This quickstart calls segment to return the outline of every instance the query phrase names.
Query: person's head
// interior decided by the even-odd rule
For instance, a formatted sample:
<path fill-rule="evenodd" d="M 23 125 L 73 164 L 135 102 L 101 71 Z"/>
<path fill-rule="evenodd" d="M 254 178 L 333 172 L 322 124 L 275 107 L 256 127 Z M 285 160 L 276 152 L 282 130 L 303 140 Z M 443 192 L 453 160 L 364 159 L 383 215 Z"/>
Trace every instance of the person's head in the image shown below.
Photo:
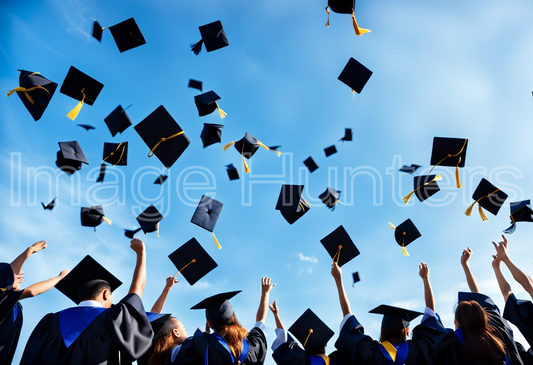
<path fill-rule="evenodd" d="M 162 364 L 167 362 L 171 352 L 174 347 L 182 344 L 185 340 L 187 336 L 184 325 L 176 318 L 171 316 L 163 326 L 154 339 L 150 356 L 147 363 L 150 365 Z"/>
<path fill-rule="evenodd" d="M 87 281 L 79 285 L 77 292 L 80 301 L 89 300 L 94 300 L 99 302 L 105 308 L 110 308 L 112 304 L 112 293 L 111 288 L 108 282 L 104 280 L 98 279 Z"/>
<path fill-rule="evenodd" d="M 380 337 L 380 342 L 386 341 L 399 343 L 404 342 L 408 339 L 406 338 L 409 337 L 409 333 L 410 329 L 409 327 L 403 328 L 404 327 L 400 328 L 391 329 L 387 327 L 385 327 L 382 323 Z"/>

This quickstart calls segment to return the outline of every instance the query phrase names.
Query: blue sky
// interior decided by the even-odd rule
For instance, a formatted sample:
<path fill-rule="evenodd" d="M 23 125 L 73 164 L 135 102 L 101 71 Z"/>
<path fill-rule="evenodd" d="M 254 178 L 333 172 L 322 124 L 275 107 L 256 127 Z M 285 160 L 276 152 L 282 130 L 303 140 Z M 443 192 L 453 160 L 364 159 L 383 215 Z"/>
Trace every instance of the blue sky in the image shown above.
<path fill-rule="evenodd" d="M 355 11 L 358 24 L 373 31 L 356 38 L 349 15 L 331 13 L 329 30 L 323 1 L 260 2 L 222 1 L 79 1 L 75 0 L 7 1 L 0 4 L 1 50 L 0 88 L 6 92 L 18 86 L 18 69 L 36 71 L 61 85 L 70 66 L 76 67 L 105 85 L 94 106 L 84 106 L 74 122 L 64 116 L 78 103 L 57 90 L 44 116 L 35 123 L 16 95 L 0 99 L 0 121 L 2 126 L 0 198 L 3 206 L 0 261 L 10 261 L 27 246 L 40 239 L 48 240 L 49 248 L 30 258 L 24 268 L 27 285 L 54 275 L 90 254 L 125 283 L 116 292 L 117 299 L 126 294 L 135 259 L 122 230 L 137 228 L 136 215 L 152 203 L 165 215 L 159 234 L 140 235 L 148 249 L 148 283 L 143 299 L 149 309 L 162 289 L 166 277 L 177 272 L 166 256 L 194 236 L 220 265 L 192 288 L 182 277 L 170 294 L 164 309 L 180 318 L 191 333 L 204 322 L 203 313 L 188 310 L 199 300 L 221 291 L 244 290 L 232 301 L 238 317 L 247 328 L 253 324 L 259 299 L 261 276 L 271 276 L 276 284 L 270 298 L 278 300 L 282 318 L 288 327 L 309 307 L 337 332 L 341 316 L 327 253 L 319 241 L 342 223 L 362 254 L 342 268 L 353 311 L 369 333 L 377 338 L 381 318 L 367 312 L 382 303 L 423 310 L 423 294 L 417 266 L 422 260 L 429 263 L 438 309 L 447 326 L 452 326 L 457 291 L 467 289 L 458 258 L 467 244 L 475 251 L 471 265 L 483 291 L 504 307 L 491 267 L 492 243 L 509 224 L 509 203 L 533 197 L 530 148 L 533 114 L 531 61 L 533 56 L 530 2 L 472 1 L 358 1 Z M 193 142 L 169 171 L 155 158 L 147 158 L 148 148 L 132 127 L 113 138 L 102 121 L 118 104 L 127 107 L 134 126 L 163 104 Z M 440 192 L 422 204 L 414 198 L 407 207 L 400 200 L 412 189 L 412 176 L 396 172 L 402 164 L 418 163 L 427 174 L 434 136 L 469 138 L 465 169 L 461 169 L 462 189 L 455 188 L 453 167 L 433 170 L 443 175 Z M 471 217 L 463 215 L 482 176 L 510 195 L 499 214 L 482 223 L 475 209 Z M 232 163 L 242 170 L 242 161 L 233 147 L 224 152 L 221 145 L 242 138 L 247 131 L 267 145 L 281 145 L 282 156 L 260 149 L 249 163 L 253 173 L 229 182 L 224 165 Z M 90 36 L 94 19 L 106 28 L 134 16 L 148 44 L 120 54 L 108 29 L 100 43 Z M 72 305 L 55 289 L 37 298 L 23 301 L 25 321 L 15 360 L 20 357 L 28 335 L 43 315 Z M 282 183 L 305 185 L 304 195 L 312 209 L 291 227 L 274 208 Z M 209 233 L 189 222 L 201 195 L 208 194 L 225 204 L 215 230 L 223 249 L 218 251 Z M 71 177 L 57 171 L 54 163 L 59 141 L 78 140 L 90 163 Z M 199 26 L 219 19 L 223 23 L 231 46 L 195 56 L 188 47 L 200 39 Z M 109 168 L 104 185 L 96 183 L 104 142 L 129 142 L 128 167 Z M 222 121 L 216 113 L 199 118 L 193 101 L 197 90 L 186 88 L 189 78 L 203 81 L 204 91 L 214 90 L 221 98 L 219 105 L 229 115 Z M 374 72 L 362 93 L 353 97 L 348 87 L 336 79 L 351 56 Z M 510 254 L 518 266 L 531 273 L 530 225 L 521 223 L 510 238 Z M 410 217 L 423 235 L 407 247 L 410 256 L 404 258 L 387 223 L 399 224 Z M 102 224 L 96 231 L 79 225 L 79 207 L 102 204 L 113 225 Z M 203 148 L 199 137 L 204 123 L 224 123 L 222 143 Z M 329 186 L 342 191 L 341 205 L 332 213 L 316 198 Z M 326 159 L 323 149 L 339 141 L 347 126 L 354 131 L 354 142 L 337 143 L 338 153 Z M 320 168 L 310 175 L 302 161 L 312 155 Z M 51 212 L 42 210 L 40 203 L 57 197 L 57 207 Z M 270 314 L 266 324 L 269 344 L 274 336 L 275 322 Z M 163 187 L 151 184 L 162 171 L 170 175 Z M 350 275 L 358 270 L 362 280 L 352 289 Z M 526 298 L 526 293 L 510 280 L 519 297 Z M 97 129 L 86 132 L 78 124 L 93 124 Z"/>

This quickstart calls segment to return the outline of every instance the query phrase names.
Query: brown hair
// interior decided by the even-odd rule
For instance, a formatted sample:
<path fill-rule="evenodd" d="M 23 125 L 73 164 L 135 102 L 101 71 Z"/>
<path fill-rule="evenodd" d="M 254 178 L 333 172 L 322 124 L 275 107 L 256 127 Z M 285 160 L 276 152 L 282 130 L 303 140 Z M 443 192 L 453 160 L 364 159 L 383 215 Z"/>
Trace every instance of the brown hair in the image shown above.
<path fill-rule="evenodd" d="M 465 356 L 469 363 L 475 365 L 487 365 L 494 364 L 501 365 L 505 359 L 505 346 L 502 340 L 498 336 L 498 331 L 489 324 L 487 312 L 475 301 L 461 301 L 458 305 L 455 314 L 457 325 L 463 332 L 463 343 Z"/>
<path fill-rule="evenodd" d="M 152 352 L 147 362 L 148 365 L 153 365 L 166 364 L 170 358 L 170 354 L 172 350 L 175 346 L 174 341 L 172 335 L 172 331 L 178 327 L 178 322 L 176 318 L 171 316 L 167 322 L 163 326 L 159 333 L 153 341 L 152 348 Z"/>
<path fill-rule="evenodd" d="M 226 324 L 219 326 L 214 329 L 216 334 L 223 338 L 228 345 L 234 356 L 237 360 L 240 357 L 242 349 L 242 345 L 243 339 L 247 337 L 248 333 L 240 324 L 237 320 L 235 314 L 233 314 Z"/>
<path fill-rule="evenodd" d="M 403 329 L 396 330 L 392 330 L 386 327 L 382 326 L 381 329 L 380 339 L 379 342 L 387 341 L 394 342 L 405 342 L 407 339 L 406 330 L 402 328 Z"/>

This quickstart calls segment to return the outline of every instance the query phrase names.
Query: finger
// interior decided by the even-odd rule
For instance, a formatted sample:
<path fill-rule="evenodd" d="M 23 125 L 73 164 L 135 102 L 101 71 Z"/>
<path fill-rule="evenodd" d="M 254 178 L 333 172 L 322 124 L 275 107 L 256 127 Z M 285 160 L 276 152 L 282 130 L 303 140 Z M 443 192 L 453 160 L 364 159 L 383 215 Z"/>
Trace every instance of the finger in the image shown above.
<path fill-rule="evenodd" d="M 505 236 L 503 234 L 502 236 L 504 245 L 505 245 L 506 248 L 507 246 L 507 240 Z"/>

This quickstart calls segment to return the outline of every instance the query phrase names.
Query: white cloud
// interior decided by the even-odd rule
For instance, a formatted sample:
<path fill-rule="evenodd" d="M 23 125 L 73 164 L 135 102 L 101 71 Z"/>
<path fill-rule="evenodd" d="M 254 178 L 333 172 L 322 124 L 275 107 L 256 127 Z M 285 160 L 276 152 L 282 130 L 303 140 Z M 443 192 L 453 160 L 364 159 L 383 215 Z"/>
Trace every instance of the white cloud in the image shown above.
<path fill-rule="evenodd" d="M 300 252 L 296 254 L 292 254 L 291 256 L 296 256 L 298 257 L 300 261 L 304 261 L 312 263 L 317 263 L 318 261 L 318 259 L 313 256 L 306 256 L 302 253 Z"/>

